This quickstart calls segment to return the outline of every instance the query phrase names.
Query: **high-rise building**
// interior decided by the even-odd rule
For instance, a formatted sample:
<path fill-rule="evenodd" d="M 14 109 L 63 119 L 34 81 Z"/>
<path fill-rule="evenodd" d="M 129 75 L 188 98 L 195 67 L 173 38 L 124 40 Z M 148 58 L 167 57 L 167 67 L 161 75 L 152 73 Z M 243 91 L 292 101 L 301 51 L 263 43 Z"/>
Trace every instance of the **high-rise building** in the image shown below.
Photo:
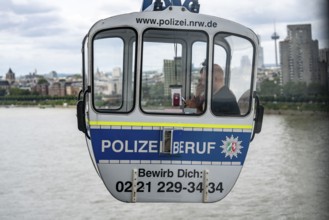
<path fill-rule="evenodd" d="M 309 24 L 303 24 L 299 25 L 288 25 L 287 28 L 288 35 L 285 40 L 280 42 L 280 58 L 282 74 L 283 84 L 285 84 L 288 82 L 304 82 L 308 85 L 311 83 L 321 83 L 321 77 L 319 71 L 319 48 L 317 40 L 312 40 L 311 25 Z"/>
<path fill-rule="evenodd" d="M 325 49 L 320 49 L 319 54 L 319 70 L 321 78 L 321 85 L 326 87 L 326 90 L 329 91 L 329 48 L 323 48 Z"/>
<path fill-rule="evenodd" d="M 261 45 L 259 45 L 258 60 L 257 60 L 258 62 L 257 67 L 260 68 L 264 68 L 264 50 L 262 46 Z M 258 34 L 259 44 L 261 43 L 261 41 L 260 34 L 259 36 Z"/>
<path fill-rule="evenodd" d="M 170 87 L 176 85 L 182 85 L 182 58 L 180 57 L 175 57 L 175 59 L 173 60 L 164 60 L 163 69 L 164 67 L 163 73 L 164 71 L 164 92 L 166 96 L 170 95 Z"/>

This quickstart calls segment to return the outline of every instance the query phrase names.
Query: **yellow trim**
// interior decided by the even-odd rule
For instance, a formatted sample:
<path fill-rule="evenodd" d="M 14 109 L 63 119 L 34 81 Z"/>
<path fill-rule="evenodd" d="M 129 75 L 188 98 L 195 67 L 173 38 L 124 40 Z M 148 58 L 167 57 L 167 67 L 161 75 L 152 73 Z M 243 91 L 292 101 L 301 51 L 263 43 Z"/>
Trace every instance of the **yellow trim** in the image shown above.
<path fill-rule="evenodd" d="M 143 127 L 182 127 L 187 128 L 185 127 L 194 128 L 208 128 L 227 129 L 252 129 L 252 125 L 242 125 L 222 124 L 200 124 L 184 123 L 154 122 L 123 122 L 103 121 L 89 121 L 89 125 L 92 126 L 122 126 Z"/>

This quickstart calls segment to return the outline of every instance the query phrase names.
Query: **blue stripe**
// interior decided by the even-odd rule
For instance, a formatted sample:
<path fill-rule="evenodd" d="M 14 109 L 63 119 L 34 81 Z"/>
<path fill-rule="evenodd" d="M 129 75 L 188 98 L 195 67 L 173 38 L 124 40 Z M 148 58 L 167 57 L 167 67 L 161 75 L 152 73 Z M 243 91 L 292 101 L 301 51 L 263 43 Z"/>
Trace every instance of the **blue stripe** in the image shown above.
<path fill-rule="evenodd" d="M 110 129 L 91 129 L 91 136 L 93 149 L 97 163 L 101 160 L 169 160 L 192 161 L 207 161 L 230 162 L 239 162 L 243 165 L 248 150 L 250 137 L 251 133 L 239 132 L 191 131 L 174 130 L 173 138 L 173 142 L 176 146 L 175 150 L 181 152 L 176 154 L 168 154 L 160 153 L 162 136 L 162 130 L 132 130 Z M 220 147 L 227 138 L 233 136 L 241 141 L 241 152 L 235 157 L 231 158 L 223 153 L 223 148 Z M 106 142 L 105 146 L 102 150 L 102 142 Z"/>

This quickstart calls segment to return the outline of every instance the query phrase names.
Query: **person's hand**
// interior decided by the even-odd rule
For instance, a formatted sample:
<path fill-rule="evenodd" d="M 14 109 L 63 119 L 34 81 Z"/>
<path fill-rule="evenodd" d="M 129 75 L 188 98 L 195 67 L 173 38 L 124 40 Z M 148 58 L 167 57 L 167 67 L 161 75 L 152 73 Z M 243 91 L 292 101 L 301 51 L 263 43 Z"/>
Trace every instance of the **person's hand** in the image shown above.
<path fill-rule="evenodd" d="M 193 108 L 197 108 L 198 106 L 198 104 L 195 98 L 195 97 L 186 101 L 186 107 Z"/>

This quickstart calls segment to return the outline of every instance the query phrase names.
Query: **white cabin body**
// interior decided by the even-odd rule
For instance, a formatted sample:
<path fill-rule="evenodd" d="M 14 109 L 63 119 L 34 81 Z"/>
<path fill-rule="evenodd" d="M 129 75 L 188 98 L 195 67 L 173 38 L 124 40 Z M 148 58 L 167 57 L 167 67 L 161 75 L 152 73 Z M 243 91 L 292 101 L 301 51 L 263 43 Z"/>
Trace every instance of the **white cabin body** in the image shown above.
<path fill-rule="evenodd" d="M 245 161 L 251 139 L 254 133 L 255 107 L 255 100 L 254 96 L 258 50 L 258 39 L 254 32 L 239 24 L 220 18 L 190 12 L 181 6 L 173 6 L 161 11 L 147 11 L 115 16 L 97 22 L 90 30 L 83 45 L 85 62 L 83 115 L 90 154 L 97 171 L 110 193 L 120 201 L 131 202 L 216 202 L 225 197 L 231 190 L 237 180 Z M 232 92 L 238 106 L 238 112 L 230 112 L 231 105 L 224 98 L 218 108 L 214 102 L 216 98 L 214 76 L 214 63 L 223 69 L 225 87 Z M 191 105 L 197 98 L 199 106 Z"/>

